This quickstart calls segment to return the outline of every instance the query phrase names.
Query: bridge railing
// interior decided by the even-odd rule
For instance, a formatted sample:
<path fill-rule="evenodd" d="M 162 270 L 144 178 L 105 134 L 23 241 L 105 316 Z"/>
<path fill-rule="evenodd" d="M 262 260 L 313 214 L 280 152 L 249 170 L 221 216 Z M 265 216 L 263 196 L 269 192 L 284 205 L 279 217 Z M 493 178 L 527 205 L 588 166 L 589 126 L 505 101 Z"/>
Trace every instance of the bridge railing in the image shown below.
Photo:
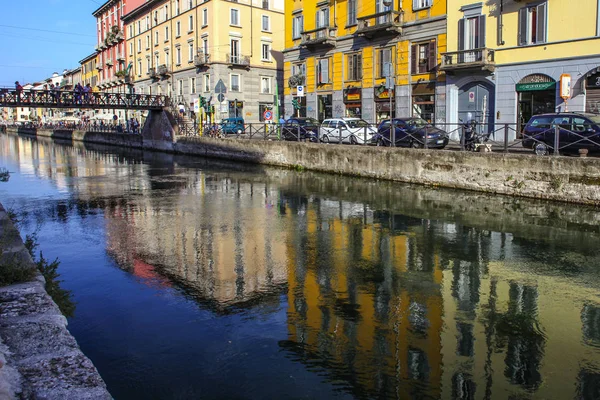
<path fill-rule="evenodd" d="M 169 97 L 162 95 L 153 95 L 121 93 L 68 91 L 60 90 L 24 90 L 20 91 L 5 89 L 0 89 L 0 106 L 11 107 L 36 106 L 50 108 L 72 108 L 121 109 L 161 109 L 165 107 L 169 104 Z"/>

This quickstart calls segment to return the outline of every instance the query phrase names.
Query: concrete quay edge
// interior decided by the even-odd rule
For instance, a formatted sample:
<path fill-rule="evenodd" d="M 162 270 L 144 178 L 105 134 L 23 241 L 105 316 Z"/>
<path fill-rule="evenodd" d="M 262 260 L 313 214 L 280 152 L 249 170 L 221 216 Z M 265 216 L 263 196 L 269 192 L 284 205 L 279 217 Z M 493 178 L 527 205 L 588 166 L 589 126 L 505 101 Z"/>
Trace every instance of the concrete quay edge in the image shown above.
<path fill-rule="evenodd" d="M 28 134 L 66 140 L 197 156 L 216 158 L 353 176 L 482 192 L 590 205 L 600 205 L 600 159 L 559 156 L 549 156 L 541 157 L 528 154 L 482 153 L 436 150 L 373 147 L 369 146 L 329 145 L 306 143 L 237 139 L 233 138 L 221 139 L 198 137 L 177 137 L 175 141 L 147 139 L 139 135 L 77 131 L 34 130 L 30 132 L 8 128 L 9 133 Z"/>
<path fill-rule="evenodd" d="M 84 399 L 112 399 L 103 380 L 91 361 L 83 354 L 76 341 L 67 328 L 67 321 L 45 289 L 45 281 L 39 271 L 33 281 L 0 287 L 0 399 L 44 399 L 48 400 L 69 399 L 77 400 Z M 17 257 L 11 260 L 17 260 L 25 266 L 35 266 L 17 230 L 0 203 L 0 249 L 3 257 Z"/>

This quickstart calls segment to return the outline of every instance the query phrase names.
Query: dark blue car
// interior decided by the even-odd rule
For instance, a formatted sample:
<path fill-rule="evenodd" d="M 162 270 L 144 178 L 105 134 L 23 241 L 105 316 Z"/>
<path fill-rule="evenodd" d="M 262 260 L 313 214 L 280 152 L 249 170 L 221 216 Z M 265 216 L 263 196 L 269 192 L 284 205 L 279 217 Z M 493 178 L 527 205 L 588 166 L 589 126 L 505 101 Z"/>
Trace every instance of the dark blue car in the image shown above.
<path fill-rule="evenodd" d="M 522 143 L 523 147 L 532 149 L 537 155 L 544 155 L 550 152 L 554 152 L 556 131 L 558 131 L 558 152 L 575 152 L 581 149 L 587 149 L 590 151 L 600 151 L 600 115 L 583 113 L 554 113 L 546 114 L 534 115 L 525 126 L 522 133 L 523 137 Z"/>
<path fill-rule="evenodd" d="M 443 149 L 447 145 L 449 140 L 448 133 L 440 129 L 433 126 L 426 121 L 420 118 L 394 118 L 393 122 L 395 134 L 395 147 L 406 147 L 421 148 L 425 147 L 425 139 L 427 142 L 427 148 Z M 390 120 L 386 119 L 381 122 L 377 129 L 377 134 L 373 136 L 373 143 L 379 146 L 390 146 L 392 142 L 392 129 Z"/>

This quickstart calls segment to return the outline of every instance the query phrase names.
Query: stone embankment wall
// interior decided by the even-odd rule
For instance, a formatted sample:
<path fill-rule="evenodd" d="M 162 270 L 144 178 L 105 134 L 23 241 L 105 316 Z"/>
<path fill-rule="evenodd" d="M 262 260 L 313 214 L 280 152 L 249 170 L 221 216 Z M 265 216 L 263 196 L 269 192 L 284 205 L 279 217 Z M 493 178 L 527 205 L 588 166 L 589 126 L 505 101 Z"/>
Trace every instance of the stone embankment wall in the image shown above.
<path fill-rule="evenodd" d="M 554 156 L 539 157 L 530 154 L 478 153 L 467 152 L 336 145 L 239 139 L 219 139 L 192 137 L 179 137 L 174 141 L 147 140 L 138 135 L 83 132 L 77 131 L 65 133 L 39 130 L 30 133 L 43 136 L 119 146 L 178 153 L 313 170 L 339 174 L 485 192 L 596 205 L 600 205 L 600 159 Z"/>
<path fill-rule="evenodd" d="M 30 282 L 0 287 L 0 399 L 41 399 L 52 400 L 111 399 L 104 382 L 93 364 L 81 351 L 75 339 L 67 329 L 67 321 L 46 291 L 44 278 L 38 273 L 37 277 Z M 3 260 L 8 260 L 28 266 L 33 266 L 33 262 L 18 232 L 2 206 L 0 204 L 0 248 Z"/>

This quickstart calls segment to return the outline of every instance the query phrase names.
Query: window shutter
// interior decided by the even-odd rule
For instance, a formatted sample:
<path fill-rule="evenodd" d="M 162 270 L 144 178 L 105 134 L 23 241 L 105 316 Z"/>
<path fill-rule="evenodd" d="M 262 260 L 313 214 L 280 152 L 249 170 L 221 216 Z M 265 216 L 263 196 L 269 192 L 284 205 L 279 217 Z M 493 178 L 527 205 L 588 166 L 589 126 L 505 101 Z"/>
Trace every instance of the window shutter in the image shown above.
<path fill-rule="evenodd" d="M 322 59 L 323 65 L 322 71 L 323 73 L 323 83 L 329 83 L 329 73 L 328 69 L 329 65 L 329 59 L 324 59 L 323 61 Z"/>
<path fill-rule="evenodd" d="M 436 40 L 433 40 L 429 43 L 428 48 L 428 71 L 430 71 L 434 69 L 437 65 Z"/>
<path fill-rule="evenodd" d="M 543 3 L 537 6 L 537 28 L 536 37 L 537 43 L 546 43 L 546 23 L 547 22 L 546 17 L 547 3 Z"/>
<path fill-rule="evenodd" d="M 465 46 L 465 19 L 460 19 L 458 22 L 458 50 L 464 50 Z"/>
<path fill-rule="evenodd" d="M 528 8 L 522 8 L 519 10 L 519 14 L 518 43 L 520 45 L 526 45 L 527 43 L 527 35 L 528 15 L 529 13 Z"/>
<path fill-rule="evenodd" d="M 486 46 L 486 15 L 481 15 L 479 16 L 478 27 L 479 31 L 478 34 L 478 40 L 477 47 L 480 48 L 485 48 Z"/>
<path fill-rule="evenodd" d="M 351 54 L 353 55 L 348 55 L 347 60 L 348 58 L 348 76 L 347 74 L 348 80 L 355 80 L 354 67 L 354 59 L 355 55 Z"/>
<path fill-rule="evenodd" d="M 362 54 L 358 54 L 357 57 L 356 63 L 357 65 L 356 67 L 357 71 L 357 75 L 356 79 L 358 80 L 362 79 Z"/>
<path fill-rule="evenodd" d="M 419 0 L 413 0 L 413 10 L 415 10 L 419 8 Z"/>
<path fill-rule="evenodd" d="M 418 45 L 413 44 L 412 46 L 411 44 L 411 73 L 414 74 L 418 73 L 417 65 L 418 63 Z"/>

